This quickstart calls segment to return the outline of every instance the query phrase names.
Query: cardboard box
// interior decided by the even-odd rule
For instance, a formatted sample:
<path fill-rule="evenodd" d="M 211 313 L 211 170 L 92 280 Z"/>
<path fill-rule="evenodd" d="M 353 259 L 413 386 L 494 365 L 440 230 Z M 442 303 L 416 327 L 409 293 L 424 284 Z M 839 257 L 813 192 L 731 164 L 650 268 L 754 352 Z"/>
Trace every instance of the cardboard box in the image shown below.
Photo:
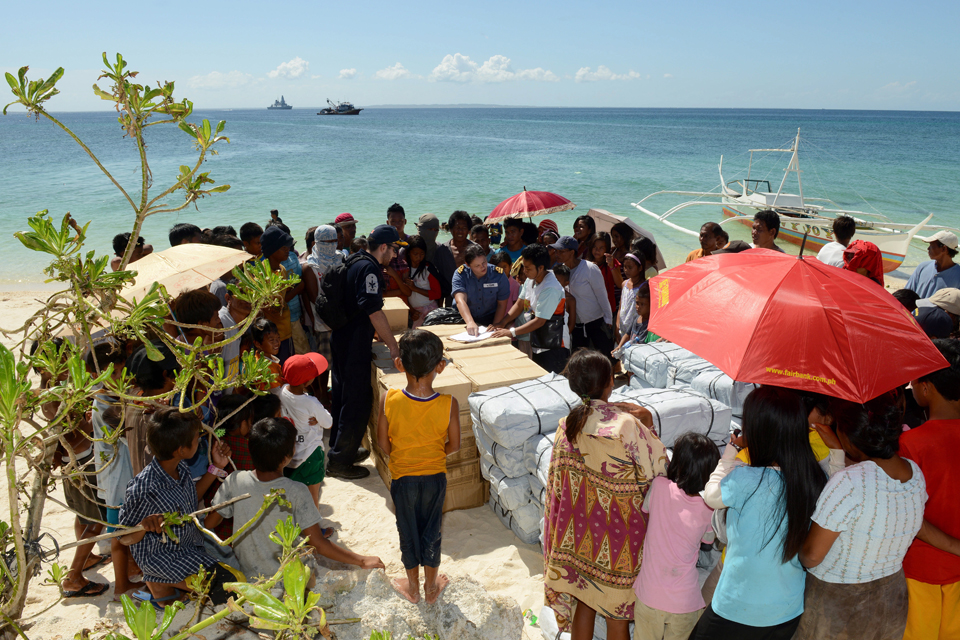
<path fill-rule="evenodd" d="M 400 297 L 384 297 L 383 311 L 386 316 L 392 331 L 402 331 L 406 329 L 408 325 L 408 318 L 409 308 Z"/>
<path fill-rule="evenodd" d="M 531 360 L 511 360 L 506 365 L 493 370 L 483 371 L 462 371 L 472 383 L 474 391 L 482 391 L 494 388 L 504 387 L 540 377 L 547 374 L 545 370 Z"/>
<path fill-rule="evenodd" d="M 486 359 L 510 360 L 529 357 L 521 351 L 508 344 L 501 344 L 499 345 L 485 345 L 479 348 L 454 352 L 449 353 L 448 357 L 454 362 L 468 361 Z"/>
<path fill-rule="evenodd" d="M 455 341 L 445 337 L 442 340 L 445 350 L 452 352 L 457 352 L 474 350 L 492 346 L 509 346 L 511 343 L 511 338 L 508 336 L 500 338 L 488 338 L 481 341 L 467 343 Z M 461 324 L 459 333 L 465 329 Z"/>
<path fill-rule="evenodd" d="M 475 508 L 483 505 L 489 499 L 489 483 L 481 477 L 479 459 L 450 465 L 448 458 L 447 471 L 447 488 L 443 509 L 444 513 L 454 510 Z M 378 448 L 372 448 L 372 455 L 377 471 L 388 490 L 391 482 L 389 467 Z"/>

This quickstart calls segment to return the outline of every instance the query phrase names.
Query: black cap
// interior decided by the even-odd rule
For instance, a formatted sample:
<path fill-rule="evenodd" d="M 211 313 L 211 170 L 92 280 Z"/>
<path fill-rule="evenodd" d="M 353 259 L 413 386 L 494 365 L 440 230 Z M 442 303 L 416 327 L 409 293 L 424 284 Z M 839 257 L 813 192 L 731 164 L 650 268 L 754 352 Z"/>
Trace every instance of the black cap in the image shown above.
<path fill-rule="evenodd" d="M 953 330 L 953 322 L 947 312 L 936 306 L 919 306 L 913 313 L 920 327 L 931 339 L 935 339 L 939 338 L 944 339 L 949 337 Z"/>
<path fill-rule="evenodd" d="M 368 243 L 377 245 L 386 244 L 394 244 L 402 246 L 406 246 L 407 243 L 400 241 L 399 233 L 395 227 L 384 224 L 376 227 L 367 237 Z"/>
<path fill-rule="evenodd" d="M 274 225 L 265 229 L 260 239 L 262 254 L 266 259 L 282 247 L 291 247 L 295 244 L 292 236 L 285 232 L 278 226 Z"/>
<path fill-rule="evenodd" d="M 549 245 L 549 247 L 558 250 L 577 250 L 579 247 L 579 242 L 574 238 L 570 236 L 561 236 L 556 243 Z"/>

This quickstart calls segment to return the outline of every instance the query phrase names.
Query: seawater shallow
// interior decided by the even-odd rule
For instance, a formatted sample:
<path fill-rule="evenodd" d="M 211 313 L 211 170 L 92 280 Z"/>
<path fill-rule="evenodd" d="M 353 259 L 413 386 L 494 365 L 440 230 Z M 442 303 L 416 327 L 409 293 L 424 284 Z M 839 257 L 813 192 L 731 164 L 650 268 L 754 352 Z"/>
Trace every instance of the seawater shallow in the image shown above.
<path fill-rule="evenodd" d="M 915 222 L 931 211 L 936 224 L 960 226 L 960 113 L 767 110 L 589 109 L 450 109 L 366 109 L 357 117 L 317 117 L 316 109 L 196 111 L 192 119 L 227 120 L 226 134 L 232 140 L 203 166 L 219 184 L 233 185 L 229 192 L 204 199 L 176 214 L 162 214 L 148 219 L 142 235 L 159 250 L 169 247 L 165 232 L 176 222 L 189 221 L 203 227 L 254 221 L 264 224 L 275 207 L 303 246 L 303 231 L 348 210 L 359 219 L 361 234 L 384 220 L 387 206 L 399 201 L 407 211 L 408 233 L 419 214 L 429 211 L 444 219 L 456 208 L 484 217 L 504 198 L 524 188 L 557 192 L 577 203 L 577 210 L 554 216 L 564 233 L 572 232 L 573 218 L 593 207 L 632 217 L 655 234 L 669 264 L 678 264 L 697 241 L 658 223 L 629 206 L 649 193 L 664 189 L 704 191 L 718 187 L 717 163 L 723 154 L 725 179 L 744 177 L 749 148 L 788 147 L 799 126 L 802 130 L 801 157 L 805 196 L 828 196 L 844 207 L 882 212 L 896 222 Z M 43 281 L 43 257 L 25 250 L 11 234 L 26 227 L 27 216 L 46 208 L 58 218 L 68 210 L 81 222 L 92 221 L 88 247 L 110 253 L 112 235 L 132 229 L 132 209 L 76 143 L 52 124 L 11 111 L 0 123 L 0 287 L 31 287 Z M 136 151 L 111 112 L 55 114 L 87 143 L 135 199 L 140 180 Z M 180 165 L 196 160 L 188 136 L 172 126 L 156 126 L 146 133 L 156 194 L 173 182 Z M 753 176 L 779 184 L 787 155 L 771 154 L 755 160 Z M 721 216 L 718 206 L 692 209 L 671 219 L 689 229 Z M 922 244 L 915 242 L 904 266 L 909 269 L 925 258 Z M 666 196 L 650 203 L 661 212 L 684 198 Z M 735 237 L 748 238 L 743 225 L 725 225 Z"/>

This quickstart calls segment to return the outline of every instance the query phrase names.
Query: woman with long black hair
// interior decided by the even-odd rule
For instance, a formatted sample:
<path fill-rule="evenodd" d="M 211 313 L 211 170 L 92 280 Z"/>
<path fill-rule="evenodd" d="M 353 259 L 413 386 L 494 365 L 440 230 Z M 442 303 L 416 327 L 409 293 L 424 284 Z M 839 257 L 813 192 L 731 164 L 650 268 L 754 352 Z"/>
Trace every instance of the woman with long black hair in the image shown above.
<path fill-rule="evenodd" d="M 596 221 L 588 215 L 582 215 L 575 219 L 573 228 L 574 232 L 574 237 L 578 243 L 577 256 L 582 259 L 586 259 L 590 254 L 594 243 L 597 237 Z"/>
<path fill-rule="evenodd" d="M 803 611 L 805 575 L 798 556 L 808 532 L 810 519 L 827 478 L 810 448 L 807 415 L 797 394 L 777 387 L 760 387 L 752 392 L 744 402 L 743 425 L 743 442 L 750 449 L 750 465 L 736 465 L 737 446 L 728 445 L 704 492 L 705 502 L 714 509 L 726 509 L 726 531 L 728 542 L 722 572 L 711 602 L 689 639 L 789 640 L 797 628 Z"/>

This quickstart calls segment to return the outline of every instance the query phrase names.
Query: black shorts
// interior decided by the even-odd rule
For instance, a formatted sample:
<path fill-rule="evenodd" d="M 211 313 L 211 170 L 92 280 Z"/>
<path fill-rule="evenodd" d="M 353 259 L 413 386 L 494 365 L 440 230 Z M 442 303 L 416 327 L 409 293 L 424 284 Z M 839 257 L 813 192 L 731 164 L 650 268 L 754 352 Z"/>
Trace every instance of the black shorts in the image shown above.
<path fill-rule="evenodd" d="M 442 510 L 445 497 L 447 481 L 445 473 L 424 476 L 404 476 L 393 480 L 390 489 L 395 508 L 400 541 L 401 559 L 406 571 L 419 566 L 438 567 L 440 563 Z"/>

